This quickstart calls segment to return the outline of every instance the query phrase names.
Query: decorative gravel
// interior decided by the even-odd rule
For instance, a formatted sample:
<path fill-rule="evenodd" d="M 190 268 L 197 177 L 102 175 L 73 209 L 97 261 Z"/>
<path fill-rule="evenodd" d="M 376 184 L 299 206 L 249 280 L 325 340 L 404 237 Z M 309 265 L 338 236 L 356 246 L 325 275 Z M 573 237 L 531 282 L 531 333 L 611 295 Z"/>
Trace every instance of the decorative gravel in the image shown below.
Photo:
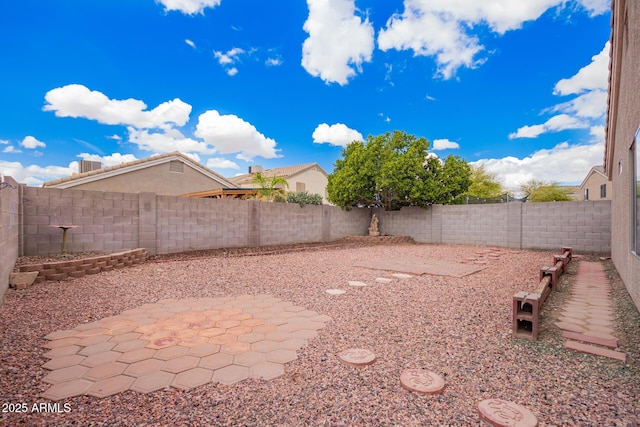
<path fill-rule="evenodd" d="M 541 252 L 501 250 L 502 257 L 487 259 L 484 270 L 461 278 L 423 275 L 381 284 L 374 279 L 393 273 L 353 266 L 366 261 L 403 256 L 457 262 L 486 249 L 475 246 L 410 245 L 334 246 L 301 251 L 235 256 L 198 254 L 197 259 L 181 253 L 176 261 L 167 256 L 143 265 L 60 282 L 45 282 L 21 291 L 7 290 L 0 311 L 0 425 L 184 426 L 366 426 L 481 425 L 477 403 L 486 399 L 501 399 L 523 405 L 537 417 L 541 425 L 632 426 L 640 424 L 640 317 L 610 261 L 604 263 L 612 282 L 612 296 L 616 309 L 616 336 L 627 355 L 626 363 L 564 349 L 560 333 L 553 325 L 569 292 L 579 257 L 573 260 L 560 283 L 560 290 L 552 294 L 544 307 L 539 341 L 514 340 L 511 335 L 512 297 L 516 291 L 533 291 L 538 283 L 540 266 L 551 265 L 553 252 Z M 91 322 L 166 298 L 220 297 L 247 294 L 266 294 L 333 318 L 285 367 L 285 375 L 271 380 L 249 379 L 229 386 L 214 382 L 188 390 L 169 388 L 146 394 L 130 391 L 103 398 L 79 396 L 53 403 L 39 395 L 51 386 L 43 381 L 47 334 Z M 447 386 L 440 395 L 421 395 L 402 388 L 399 375 L 407 369 L 425 369 L 442 376 Z M 367 348 L 378 357 L 374 364 L 358 368 L 343 364 L 337 356 L 348 348 Z M 345 288 L 347 292 L 336 299 L 325 290 Z M 345 286 L 351 280 L 370 284 L 365 287 Z"/>

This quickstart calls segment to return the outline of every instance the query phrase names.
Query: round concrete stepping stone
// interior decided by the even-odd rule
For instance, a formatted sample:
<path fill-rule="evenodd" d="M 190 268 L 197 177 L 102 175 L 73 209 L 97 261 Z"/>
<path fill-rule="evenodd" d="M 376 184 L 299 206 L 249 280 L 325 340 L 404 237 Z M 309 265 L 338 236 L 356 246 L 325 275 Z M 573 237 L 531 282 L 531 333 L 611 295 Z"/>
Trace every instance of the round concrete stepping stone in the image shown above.
<path fill-rule="evenodd" d="M 375 362 L 376 358 L 375 354 L 369 350 L 365 349 L 353 348 L 342 351 L 338 354 L 339 359 L 344 363 L 351 366 L 360 367 L 365 366 L 371 364 Z"/>
<path fill-rule="evenodd" d="M 480 414 L 480 418 L 484 421 L 495 427 L 537 427 L 538 421 L 534 414 L 523 406 L 509 401 L 498 399 L 487 399 L 482 401 L 478 405 L 478 409 Z"/>
<path fill-rule="evenodd" d="M 435 394 L 439 393 L 444 389 L 445 383 L 443 378 L 435 373 L 424 369 L 406 369 L 401 373 L 400 378 L 401 386 L 409 391 L 421 394 Z"/>
<path fill-rule="evenodd" d="M 341 295 L 347 292 L 345 290 L 337 289 L 329 289 L 325 291 L 332 295 Z"/>
<path fill-rule="evenodd" d="M 374 280 L 379 283 L 383 283 L 388 284 L 386 283 L 390 283 L 394 280 L 387 278 L 379 277 Z"/>
<path fill-rule="evenodd" d="M 349 286 L 360 287 L 369 286 L 365 283 L 360 281 L 348 281 Z"/>
<path fill-rule="evenodd" d="M 392 278 L 393 277 L 401 279 L 408 279 L 413 277 L 412 275 L 400 273 L 394 273 L 396 274 L 392 274 Z"/>

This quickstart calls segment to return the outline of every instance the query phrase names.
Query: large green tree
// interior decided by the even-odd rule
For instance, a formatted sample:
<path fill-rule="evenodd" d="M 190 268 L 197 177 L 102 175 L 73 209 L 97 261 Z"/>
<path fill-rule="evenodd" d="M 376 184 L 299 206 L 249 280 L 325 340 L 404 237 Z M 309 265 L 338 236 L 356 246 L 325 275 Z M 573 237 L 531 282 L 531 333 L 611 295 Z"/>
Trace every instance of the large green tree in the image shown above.
<path fill-rule="evenodd" d="M 563 188 L 556 183 L 551 183 L 533 179 L 521 185 L 520 186 L 520 191 L 526 196 L 527 201 L 534 202 L 570 201 L 572 200 L 569 189 Z"/>
<path fill-rule="evenodd" d="M 434 203 L 450 203 L 460 194 L 466 192 L 470 183 L 470 168 L 466 161 L 456 156 L 449 156 L 443 161 L 428 153 L 429 143 L 425 138 L 418 138 L 401 131 L 375 136 L 369 136 L 366 142 L 355 141 L 347 146 L 342 153 L 342 158 L 336 161 L 333 173 L 329 174 L 327 190 L 331 202 L 344 208 L 361 205 L 372 206 L 383 206 L 388 210 L 411 205 L 424 206 Z"/>
<path fill-rule="evenodd" d="M 488 199 L 497 198 L 507 193 L 501 183 L 497 181 L 495 174 L 485 170 L 483 166 L 473 166 L 471 172 L 471 180 L 472 182 L 468 189 L 467 194 L 471 197 Z"/>
<path fill-rule="evenodd" d="M 471 176 L 470 174 L 471 183 L 466 193 L 462 194 L 456 199 L 456 203 L 466 203 L 471 200 L 477 201 L 478 199 L 485 200 L 496 200 L 500 199 L 507 194 L 509 194 L 497 179 L 495 174 L 487 171 L 481 166 L 471 166 Z"/>

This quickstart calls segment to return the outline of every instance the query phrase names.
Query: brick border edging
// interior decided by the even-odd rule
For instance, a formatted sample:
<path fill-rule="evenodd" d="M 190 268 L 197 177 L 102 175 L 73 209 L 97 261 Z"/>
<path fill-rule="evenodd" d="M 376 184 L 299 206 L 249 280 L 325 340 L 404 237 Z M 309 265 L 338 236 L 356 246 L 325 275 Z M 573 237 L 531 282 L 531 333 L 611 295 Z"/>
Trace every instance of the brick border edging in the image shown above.
<path fill-rule="evenodd" d="M 25 265 L 20 267 L 19 272 L 39 271 L 34 283 L 41 283 L 45 281 L 55 281 L 64 280 L 68 278 L 79 278 L 89 274 L 96 274 L 103 271 L 109 271 L 115 268 L 122 268 L 144 263 L 147 257 L 147 252 L 145 248 L 138 248 L 132 250 L 100 256 L 66 261 L 50 262 L 38 264 Z"/>

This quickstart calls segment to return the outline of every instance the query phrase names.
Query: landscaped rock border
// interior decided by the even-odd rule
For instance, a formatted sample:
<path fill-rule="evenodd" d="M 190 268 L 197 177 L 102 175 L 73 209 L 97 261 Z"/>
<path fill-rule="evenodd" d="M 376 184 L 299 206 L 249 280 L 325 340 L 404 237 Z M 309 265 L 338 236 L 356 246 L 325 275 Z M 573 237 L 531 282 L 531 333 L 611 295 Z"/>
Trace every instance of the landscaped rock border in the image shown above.
<path fill-rule="evenodd" d="M 34 283 L 40 283 L 46 281 L 52 281 L 83 277 L 88 274 L 96 274 L 102 271 L 109 271 L 115 268 L 122 268 L 143 263 L 147 260 L 147 252 L 145 248 L 132 249 L 133 250 L 88 258 L 84 258 L 72 260 L 25 265 L 19 267 L 20 272 L 28 272 L 39 271 Z"/>

